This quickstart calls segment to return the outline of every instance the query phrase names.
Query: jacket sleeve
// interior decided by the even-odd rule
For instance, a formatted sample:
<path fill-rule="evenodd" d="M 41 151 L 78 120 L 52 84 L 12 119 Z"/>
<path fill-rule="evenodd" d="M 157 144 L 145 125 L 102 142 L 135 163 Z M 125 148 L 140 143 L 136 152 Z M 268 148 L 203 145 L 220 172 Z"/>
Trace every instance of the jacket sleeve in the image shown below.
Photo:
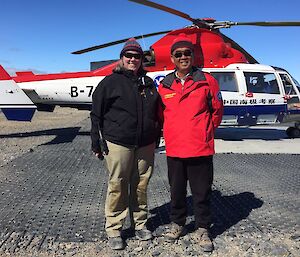
<path fill-rule="evenodd" d="M 101 152 L 100 141 L 100 137 L 99 130 L 103 128 L 104 103 L 105 101 L 105 85 L 104 81 L 101 81 L 96 88 L 92 96 L 92 110 L 90 114 L 91 120 L 91 135 L 92 147 L 91 147 L 93 152 L 99 153 Z"/>
<path fill-rule="evenodd" d="M 210 75 L 206 75 L 208 79 L 210 92 L 211 97 L 212 115 L 212 120 L 214 128 L 215 130 L 221 123 L 224 110 L 222 97 L 220 89 L 218 83 L 216 79 Z"/>

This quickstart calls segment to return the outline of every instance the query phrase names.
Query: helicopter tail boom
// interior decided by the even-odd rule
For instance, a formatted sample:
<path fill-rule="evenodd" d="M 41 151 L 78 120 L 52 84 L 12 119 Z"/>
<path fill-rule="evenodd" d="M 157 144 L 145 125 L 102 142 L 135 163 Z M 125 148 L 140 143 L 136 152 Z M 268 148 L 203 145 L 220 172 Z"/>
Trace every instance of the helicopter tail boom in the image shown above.
<path fill-rule="evenodd" d="M 25 121 L 31 121 L 32 118 L 36 109 L 36 107 L 34 104 L 27 96 L 17 84 L 10 76 L 0 64 L 0 108 L 8 120 Z"/>

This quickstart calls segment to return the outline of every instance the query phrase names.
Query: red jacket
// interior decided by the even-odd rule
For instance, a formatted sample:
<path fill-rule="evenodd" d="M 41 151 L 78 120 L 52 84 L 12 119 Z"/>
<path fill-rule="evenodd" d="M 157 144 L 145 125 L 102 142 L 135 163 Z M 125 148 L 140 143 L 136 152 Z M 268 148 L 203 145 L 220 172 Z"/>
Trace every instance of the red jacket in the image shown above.
<path fill-rule="evenodd" d="M 159 92 L 162 99 L 164 111 L 163 110 L 164 122 L 163 130 L 167 156 L 183 158 L 206 156 L 215 154 L 214 147 L 214 131 L 221 123 L 223 111 L 223 103 L 218 83 L 211 75 L 195 68 L 192 72 L 186 79 L 183 86 L 180 80 L 175 76 L 175 72 L 168 74 L 159 86 Z"/>

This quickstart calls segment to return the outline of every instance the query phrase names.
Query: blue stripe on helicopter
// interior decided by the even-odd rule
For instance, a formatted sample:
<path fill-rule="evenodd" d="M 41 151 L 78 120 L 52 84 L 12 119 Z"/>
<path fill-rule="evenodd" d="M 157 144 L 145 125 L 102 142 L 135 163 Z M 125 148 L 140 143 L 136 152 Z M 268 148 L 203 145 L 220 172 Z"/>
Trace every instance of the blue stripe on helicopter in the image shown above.
<path fill-rule="evenodd" d="M 286 105 L 284 104 L 280 105 L 255 105 L 249 106 L 251 105 L 239 106 L 224 106 L 224 115 L 244 115 L 248 113 L 251 115 L 270 114 L 278 114 L 281 112 L 286 112 Z"/>
<path fill-rule="evenodd" d="M 8 120 L 21 121 L 31 121 L 32 118 L 36 109 L 37 108 L 2 108 L 2 111 Z"/>
<path fill-rule="evenodd" d="M 272 115 L 277 122 L 281 122 L 282 121 L 285 114 L 286 114 L 286 110 L 287 106 L 284 104 L 280 105 L 255 105 L 249 106 L 251 105 L 239 106 L 225 106 L 224 109 L 224 116 L 228 115 L 235 116 L 237 117 L 236 125 L 248 126 L 251 125 L 256 125 L 259 117 L 261 115 Z M 265 124 L 268 123 L 267 121 Z"/>

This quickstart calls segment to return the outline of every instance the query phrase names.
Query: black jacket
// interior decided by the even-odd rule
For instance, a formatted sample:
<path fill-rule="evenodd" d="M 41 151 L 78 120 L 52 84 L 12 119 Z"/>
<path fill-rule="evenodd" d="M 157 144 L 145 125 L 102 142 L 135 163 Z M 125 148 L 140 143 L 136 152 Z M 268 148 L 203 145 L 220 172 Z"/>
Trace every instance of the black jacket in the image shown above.
<path fill-rule="evenodd" d="M 144 75 L 139 77 L 134 75 L 132 71 L 120 71 L 112 74 L 106 77 L 99 83 L 92 96 L 93 101 L 92 105 L 91 118 L 92 125 L 91 128 L 92 150 L 95 152 L 100 152 L 99 129 L 101 130 L 104 139 L 117 144 L 130 147 L 138 147 L 147 145 L 156 141 L 160 131 L 158 119 L 158 112 L 159 96 L 152 79 Z"/>

